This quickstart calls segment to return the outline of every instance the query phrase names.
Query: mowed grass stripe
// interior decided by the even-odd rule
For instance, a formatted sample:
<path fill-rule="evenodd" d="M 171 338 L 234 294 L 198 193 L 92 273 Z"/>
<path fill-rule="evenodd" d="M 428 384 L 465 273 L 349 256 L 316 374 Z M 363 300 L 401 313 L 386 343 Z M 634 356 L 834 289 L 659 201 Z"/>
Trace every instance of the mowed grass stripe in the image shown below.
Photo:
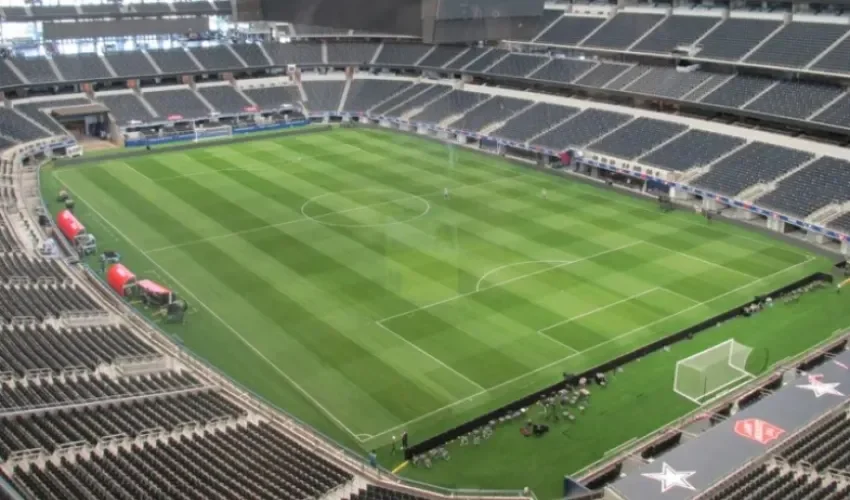
<path fill-rule="evenodd" d="M 322 369 L 334 367 L 342 372 L 346 379 L 357 381 L 356 386 L 373 390 L 379 406 L 392 407 L 384 397 L 398 401 L 400 392 L 413 401 L 419 401 L 418 405 L 411 405 L 415 415 L 441 404 L 443 400 L 434 400 L 396 370 L 386 367 L 383 362 L 331 328 L 319 318 L 274 289 L 265 279 L 274 275 L 258 275 L 236 258 L 211 244 L 201 244 L 193 247 L 191 260 L 206 264 L 225 288 L 242 291 L 245 298 L 274 324 L 285 326 L 285 331 L 321 360 Z M 132 188 L 116 178 L 110 179 L 109 172 L 97 172 L 88 179 L 102 186 L 104 192 L 114 193 L 130 210 L 146 214 L 150 219 L 159 221 L 158 227 L 175 239 L 193 232 L 156 205 L 136 196 Z M 309 250 L 306 257 L 300 246 L 284 245 L 291 252 L 282 252 L 296 260 L 310 262 L 317 269 L 327 269 L 326 260 L 318 257 L 315 251 Z M 449 377 L 429 370 L 430 360 L 420 361 L 416 364 L 416 373 L 423 371 L 431 378 L 443 380 L 444 386 L 451 389 L 457 386 L 454 373 Z M 352 360 L 364 361 L 370 368 L 366 370 L 354 366 L 346 370 Z M 324 383 L 312 389 L 319 393 L 328 393 Z M 274 342 L 265 342 L 268 351 L 275 352 Z M 332 407 L 334 399 L 320 400 Z M 464 394 L 463 390 L 455 389 L 455 396 Z M 390 380 L 393 387 L 385 387 Z M 294 379 L 299 380 L 298 374 L 293 374 Z M 342 405 L 353 410 L 350 404 Z M 399 418 L 408 416 L 403 412 Z M 311 387 L 307 381 L 305 387 Z"/>
<path fill-rule="evenodd" d="M 646 204 L 586 186 L 516 169 L 457 149 L 455 168 L 448 169 L 446 146 L 381 132 L 344 130 L 325 134 L 206 149 L 188 153 L 140 158 L 133 167 L 161 180 L 161 186 L 136 176 L 127 166 L 113 169 L 122 181 L 179 219 L 190 231 L 161 228 L 147 207 L 135 215 L 115 215 L 138 226 L 140 235 L 163 246 L 194 241 L 294 215 L 310 197 L 336 192 L 307 206 L 334 223 L 389 221 L 406 216 L 414 205 L 405 201 L 339 214 L 329 212 L 390 199 L 393 192 L 410 195 L 431 191 L 429 216 L 389 228 L 326 227 L 314 222 L 299 222 L 156 253 L 156 259 L 237 328 L 289 373 L 356 432 L 375 435 L 413 419 L 434 430 L 547 383 L 562 370 L 574 370 L 675 329 L 677 325 L 712 314 L 726 299 L 659 322 L 580 356 L 536 333 L 539 318 L 561 320 L 574 310 L 588 311 L 661 282 L 670 289 L 670 298 L 644 304 L 653 321 L 670 305 L 686 306 L 726 292 L 746 274 L 762 276 L 788 261 L 800 262 L 801 254 L 787 250 L 773 251 L 771 241 L 741 236 L 740 230 L 704 225 L 683 214 L 660 215 Z M 463 334 L 446 338 L 485 355 L 461 360 L 471 380 L 507 380 L 493 359 L 503 359 L 529 372 L 567 357 L 566 361 L 470 399 L 477 391 L 449 371 L 431 372 L 432 361 L 374 324 L 373 320 L 474 290 L 480 278 L 492 270 L 522 261 L 575 259 L 645 238 L 661 246 L 600 259 L 598 266 L 540 274 L 527 283 L 519 281 L 482 300 L 469 299 L 471 314 L 435 314 L 427 320 L 438 330 L 461 329 Z M 507 266 L 484 280 L 491 284 L 524 274 L 520 266 Z M 619 335 L 591 321 L 586 344 Z M 377 357 L 345 356 L 348 344 L 336 342 L 339 336 Z M 267 314 L 278 295 L 285 298 L 281 315 Z M 219 253 L 230 256 L 232 271 L 219 269 Z M 259 280 L 258 292 L 271 296 L 258 306 L 251 290 Z M 135 205 L 122 198 L 103 202 L 109 208 Z M 234 204 L 243 210 L 219 222 L 219 210 L 230 212 Z M 445 186 L 452 188 L 452 200 L 444 201 L 438 192 Z M 148 172 L 143 163 L 150 157 L 163 163 Z M 718 265 L 714 267 L 675 252 L 683 252 Z M 318 339 L 304 339 L 317 322 Z M 242 272 L 231 260 L 249 271 L 246 280 L 237 275 Z M 429 413 L 436 417 L 430 425 L 419 418 Z M 219 204 L 190 202 L 200 196 Z M 361 371 L 372 371 L 375 377 L 351 375 Z M 549 190 L 548 201 L 539 196 L 542 188 Z M 350 154 L 323 155 L 328 150 Z"/>

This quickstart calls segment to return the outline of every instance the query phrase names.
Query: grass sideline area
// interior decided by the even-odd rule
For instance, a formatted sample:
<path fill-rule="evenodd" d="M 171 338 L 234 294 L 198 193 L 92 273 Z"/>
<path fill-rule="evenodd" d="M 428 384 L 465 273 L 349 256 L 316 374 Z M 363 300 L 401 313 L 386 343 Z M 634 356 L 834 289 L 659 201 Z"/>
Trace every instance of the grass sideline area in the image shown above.
<path fill-rule="evenodd" d="M 660 213 L 655 203 L 525 169 L 493 157 L 405 135 L 371 129 L 336 129 L 327 132 L 261 138 L 256 141 L 92 162 L 80 166 L 44 168 L 41 188 L 55 215 L 55 195 L 64 186 L 77 201 L 76 215 L 98 239 L 99 248 L 120 251 L 124 263 L 138 275 L 171 286 L 193 308 L 185 325 L 161 325 L 188 348 L 263 397 L 356 451 L 380 448 L 383 465 L 394 467 L 386 445 L 405 428 L 413 443 L 557 381 L 563 372 L 578 372 L 747 301 L 760 294 L 830 266 L 825 258 L 734 226 L 708 222 L 689 212 Z M 585 466 L 627 438 L 643 435 L 694 406 L 672 393 L 672 372 L 663 387 L 633 386 L 666 396 L 660 408 L 635 419 L 615 409 L 641 400 L 630 390 L 613 398 L 640 370 L 629 367 L 579 420 L 589 431 L 568 432 L 569 459 L 508 441 L 512 433 L 500 431 L 485 447 L 457 451 L 450 464 L 441 464 L 428 471 L 406 467 L 402 473 L 437 484 L 494 488 L 531 486 L 543 497 L 556 494 L 560 476 Z M 508 472 L 504 452 L 550 466 Z M 812 333 L 787 346 L 788 353 L 799 352 L 826 336 Z M 719 330 L 670 351 L 675 353 L 709 340 Z M 666 366 L 667 362 L 647 360 L 634 367 Z M 610 439 L 593 438 L 598 429 L 610 429 Z M 490 465 L 478 455 L 494 451 Z M 780 345 L 770 356 L 786 357 Z"/>

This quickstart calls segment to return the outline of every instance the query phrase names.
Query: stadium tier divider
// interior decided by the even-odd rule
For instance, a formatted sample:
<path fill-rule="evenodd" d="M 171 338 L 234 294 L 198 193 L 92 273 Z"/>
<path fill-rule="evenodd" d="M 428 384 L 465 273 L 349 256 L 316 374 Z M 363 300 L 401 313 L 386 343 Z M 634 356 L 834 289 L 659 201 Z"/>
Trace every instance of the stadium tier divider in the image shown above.
<path fill-rule="evenodd" d="M 410 460 L 414 457 L 420 455 L 480 428 L 499 418 L 519 411 L 536 403 L 542 398 L 557 392 L 569 386 L 575 386 L 582 377 L 590 381 L 595 380 L 595 374 L 608 372 L 680 341 L 690 338 L 719 324 L 743 315 L 745 308 L 769 297 L 774 300 L 815 282 L 832 283 L 833 275 L 817 272 L 759 297 L 759 300 L 753 300 L 660 339 L 594 367 L 579 374 L 565 374 L 564 379 L 550 386 L 526 396 L 449 430 L 418 442 L 405 449 L 405 459 Z"/>

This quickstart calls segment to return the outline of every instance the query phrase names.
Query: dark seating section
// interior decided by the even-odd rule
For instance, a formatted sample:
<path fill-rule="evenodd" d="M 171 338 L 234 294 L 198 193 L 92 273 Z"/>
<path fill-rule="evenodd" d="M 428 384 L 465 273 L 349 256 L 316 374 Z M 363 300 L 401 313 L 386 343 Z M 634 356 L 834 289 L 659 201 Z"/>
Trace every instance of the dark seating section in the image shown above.
<path fill-rule="evenodd" d="M 336 112 L 339 108 L 343 90 L 345 86 L 345 82 L 341 81 L 304 81 L 302 85 L 307 96 L 307 100 L 304 104 L 310 112 Z"/>
<path fill-rule="evenodd" d="M 119 125 L 127 125 L 133 122 L 150 122 L 156 118 L 143 104 L 137 94 L 130 92 L 129 93 L 106 95 L 97 95 L 95 98 L 109 108 Z"/>
<path fill-rule="evenodd" d="M 592 151 L 604 154 L 609 154 L 618 158 L 631 160 L 648 152 L 654 148 L 670 140 L 687 129 L 687 125 L 642 117 L 634 120 L 599 140 L 586 146 Z"/>
<path fill-rule="evenodd" d="M 644 75 L 653 69 L 652 67 L 641 65 L 635 65 L 626 71 L 621 73 L 615 78 L 606 84 L 605 88 L 616 90 L 622 90 L 633 84 Z"/>
<path fill-rule="evenodd" d="M 160 372 L 152 374 L 120 377 L 110 377 L 103 375 L 97 375 L 61 378 L 43 379 L 25 384 L 0 383 L 0 409 L 5 413 L 27 409 L 46 408 L 90 403 L 100 401 L 166 393 L 201 387 L 201 383 L 193 376 L 187 373 L 169 372 Z"/>
<path fill-rule="evenodd" d="M 588 47 L 597 47 L 613 49 L 625 49 L 634 43 L 655 25 L 665 17 L 659 14 L 629 13 L 619 13 L 585 40 L 581 45 Z"/>
<path fill-rule="evenodd" d="M 172 90 L 150 91 L 142 93 L 143 97 L 151 106 L 156 111 L 158 116 L 171 119 L 194 119 L 206 117 L 210 114 L 210 110 L 196 95 L 192 90 L 186 89 L 173 89 Z"/>
<path fill-rule="evenodd" d="M 725 21 L 705 37 L 698 42 L 702 49 L 696 54 L 700 57 L 730 60 L 737 60 L 744 56 L 781 25 L 780 21 L 730 18 Z"/>
<path fill-rule="evenodd" d="M 95 15 L 100 16 L 115 15 L 121 13 L 121 6 L 118 4 L 81 4 L 80 9 L 84 15 Z"/>
<path fill-rule="evenodd" d="M 457 71 L 462 69 L 489 51 L 487 48 L 474 47 L 468 49 L 468 50 L 455 59 L 448 62 L 445 66 L 445 68 Z M 426 59 L 426 60 L 430 58 L 430 54 Z"/>
<path fill-rule="evenodd" d="M 60 329 L 50 326 L 9 326 L 0 328 L 0 372 L 10 372 L 22 377 L 32 370 L 49 370 L 57 376 L 63 369 L 82 368 L 94 370 L 100 366 L 109 364 L 120 358 L 155 355 L 154 350 L 137 339 L 126 326 L 64 327 Z"/>
<path fill-rule="evenodd" d="M 343 107 L 344 111 L 357 112 L 366 112 L 384 100 L 389 96 L 393 95 L 410 86 L 409 82 L 397 81 L 358 79 L 351 82 L 346 101 Z"/>
<path fill-rule="evenodd" d="M 464 70 L 472 72 L 483 72 L 488 68 L 492 66 L 509 53 L 507 51 L 500 49 L 491 49 L 490 51 L 482 55 L 467 65 Z"/>
<path fill-rule="evenodd" d="M 741 75 L 737 75 L 721 85 L 705 96 L 700 102 L 722 106 L 737 108 L 745 104 L 753 99 L 776 82 L 768 78 Z"/>
<path fill-rule="evenodd" d="M 540 145 L 558 151 L 574 148 L 581 148 L 629 121 L 633 117 L 625 114 L 589 108 L 574 116 L 568 121 L 529 141 L 536 145 Z"/>
<path fill-rule="evenodd" d="M 16 104 L 15 108 L 30 118 L 57 135 L 67 134 L 69 132 L 43 110 L 60 108 L 90 104 L 90 100 L 86 98 L 63 98 L 65 99 L 41 100 L 35 102 Z"/>
<path fill-rule="evenodd" d="M 112 74 L 108 70 L 99 55 L 87 53 L 86 54 L 66 55 L 54 55 L 53 60 L 63 77 L 64 81 L 88 81 L 98 79 L 103 79 L 112 78 Z"/>
<path fill-rule="evenodd" d="M 285 66 L 289 64 L 322 64 L 322 49 L 320 44 L 312 43 L 289 43 L 267 42 L 262 45 L 277 66 Z"/>
<path fill-rule="evenodd" d="M 413 65 L 430 51 L 432 47 L 431 45 L 412 43 L 404 43 L 384 42 L 376 61 L 376 64 L 409 65 Z"/>
<path fill-rule="evenodd" d="M 4 107 L 0 107 L 0 135 L 1 135 L 24 142 L 35 140 L 41 138 L 51 136 L 48 132 L 37 126 L 12 109 Z"/>
<path fill-rule="evenodd" d="M 437 45 L 419 64 L 421 67 L 442 67 L 457 57 L 466 50 L 466 47 L 461 46 L 443 45 Z"/>
<path fill-rule="evenodd" d="M 31 18 L 25 7 L 3 6 L 1 10 L 3 14 L 7 21 L 23 21 L 27 20 Z"/>
<path fill-rule="evenodd" d="M 268 87 L 247 88 L 242 89 L 243 93 L 257 105 L 262 110 L 273 110 L 281 108 L 285 104 L 296 104 L 302 100 L 299 90 L 294 86 L 270 86 Z"/>
<path fill-rule="evenodd" d="M 823 85 L 810 83 L 804 84 L 797 82 L 779 82 L 767 91 L 745 107 L 744 109 L 792 118 L 806 119 L 845 92 L 843 88 L 833 85 Z"/>
<path fill-rule="evenodd" d="M 692 181 L 694 185 L 719 193 L 727 195 L 735 195 L 758 183 L 768 183 L 808 161 L 814 156 L 809 153 L 774 145 L 757 142 L 753 142 L 724 158 L 712 166 L 708 172 Z"/>
<path fill-rule="evenodd" d="M 641 157 L 637 161 L 643 164 L 654 166 L 670 171 L 684 171 L 692 168 L 706 166 L 744 144 L 745 140 L 741 138 L 705 131 L 692 129 L 679 137 L 655 150 Z"/>
<path fill-rule="evenodd" d="M 380 45 L 378 43 L 360 42 L 327 42 L 327 62 L 330 64 L 342 64 L 361 65 L 370 63 L 375 55 L 377 50 Z"/>
<path fill-rule="evenodd" d="M 110 52 L 105 55 L 106 60 L 118 75 L 124 77 L 146 76 L 158 74 L 156 70 L 142 51 L 124 51 L 122 52 Z"/>
<path fill-rule="evenodd" d="M 23 83 L 20 79 L 7 64 L 6 60 L 0 60 L 0 87 L 5 87 L 21 85 Z"/>
<path fill-rule="evenodd" d="M 550 61 L 547 57 L 535 55 L 513 54 L 509 54 L 487 70 L 486 72 L 495 75 L 514 77 L 525 77 L 534 72 L 539 68 Z"/>
<path fill-rule="evenodd" d="M 848 128 L 850 128 L 850 95 L 846 94 L 839 99 L 810 119 L 813 121 Z"/>
<path fill-rule="evenodd" d="M 850 38 L 846 38 L 827 52 L 819 59 L 813 63 L 810 69 L 820 71 L 844 73 L 850 73 Z"/>
<path fill-rule="evenodd" d="M 494 131 L 492 135 L 514 141 L 523 143 L 566 120 L 579 112 L 579 108 L 542 103 L 537 103 L 509 120 L 500 128 Z"/>
<path fill-rule="evenodd" d="M 0 418 L 0 425 L 8 431 L 0 434 L 0 458 L 5 459 L 13 452 L 42 448 L 50 454 L 62 445 L 84 442 L 94 446 L 104 438 L 121 434 L 135 438 L 142 431 L 157 429 L 171 431 L 186 423 L 207 424 L 214 420 L 240 417 L 246 413 L 214 390 L 173 394 L 153 399 L 142 399 L 63 410 L 46 412 L 33 415 Z"/>
<path fill-rule="evenodd" d="M 63 458 L 58 466 L 51 462 L 24 470 L 20 467 L 14 468 L 13 481 L 18 487 L 41 499 L 52 500 L 75 498 L 159 498 L 241 500 L 251 498 L 319 498 L 325 493 L 351 480 L 353 476 L 264 423 L 216 429 L 204 434 L 173 436 L 155 443 L 134 444 L 130 449 L 106 450 L 72 462 Z M 103 425 L 110 423 L 108 415 Z"/>
<path fill-rule="evenodd" d="M 454 90 L 433 101 L 429 104 L 421 111 L 410 118 L 411 120 L 429 123 L 439 123 L 450 117 L 460 115 L 489 98 L 490 95 L 459 90 Z"/>
<path fill-rule="evenodd" d="M 785 26 L 778 32 L 746 58 L 746 62 L 750 63 L 792 67 L 804 67 L 823 51 L 844 35 L 850 28 L 847 24 L 791 22 Z"/>
<path fill-rule="evenodd" d="M 449 125 L 451 128 L 472 131 L 481 131 L 490 126 L 496 123 L 503 122 L 518 112 L 530 105 L 531 101 L 520 99 L 501 96 L 494 96 L 479 106 L 476 107 L 454 122 Z"/>
<path fill-rule="evenodd" d="M 231 50 L 225 45 L 218 45 L 207 47 L 196 47 L 189 49 L 192 54 L 205 69 L 210 70 L 232 70 L 245 68 L 245 66 L 239 61 Z"/>
<path fill-rule="evenodd" d="M 654 68 L 628 86 L 628 92 L 630 92 L 681 99 L 705 83 L 713 75 L 703 71 L 680 72 L 673 68 Z"/>
<path fill-rule="evenodd" d="M 62 313 L 75 312 L 89 312 L 100 311 L 101 307 L 86 294 L 84 290 L 73 284 L 50 285 L 44 284 L 29 284 L 27 285 L 0 285 L 0 317 L 8 322 L 17 317 L 31 317 L 41 321 L 53 318 L 58 318 Z"/>
<path fill-rule="evenodd" d="M 417 83 L 404 89 L 398 93 L 387 98 L 371 109 L 371 114 L 380 115 L 384 114 L 393 108 L 400 105 L 405 102 L 412 99 L 427 90 L 435 87 L 434 85 L 423 83 Z"/>
<path fill-rule="evenodd" d="M 253 105 L 248 101 L 231 85 L 219 85 L 208 87 L 199 87 L 197 90 L 201 96 L 215 108 L 219 112 L 223 114 L 241 114 L 247 112 Z"/>
<path fill-rule="evenodd" d="M 29 82 L 34 84 L 45 83 L 51 83 L 59 81 L 59 77 L 55 72 L 46 58 L 42 57 L 34 58 L 14 58 L 10 61 L 25 77 Z"/>
<path fill-rule="evenodd" d="M 846 233 L 844 234 L 850 233 L 850 212 L 847 212 L 830 221 L 827 225 L 831 228 L 839 230 Z M 846 465 L 845 468 L 849 468 Z"/>
<path fill-rule="evenodd" d="M 161 2 L 147 2 L 143 3 L 134 3 L 127 6 L 128 10 L 139 13 L 148 14 L 171 14 L 172 12 L 169 3 Z"/>
<path fill-rule="evenodd" d="M 660 53 L 669 53 L 679 45 L 690 45 L 722 20 L 718 17 L 712 17 L 677 15 L 673 15 L 666 19 L 630 50 L 634 51 Z"/>
<path fill-rule="evenodd" d="M 403 492 L 392 490 L 382 487 L 373 485 L 369 485 L 366 489 L 361 489 L 356 493 L 351 495 L 350 500 L 423 500 L 427 497 L 422 497 Z"/>
<path fill-rule="evenodd" d="M 265 67 L 270 65 L 269 59 L 264 55 L 261 47 L 257 44 L 235 44 L 231 46 L 234 50 L 245 62 L 250 67 Z"/>
<path fill-rule="evenodd" d="M 148 50 L 148 53 L 163 72 L 168 73 L 189 73 L 196 72 L 201 70 L 193 60 L 188 55 L 184 49 L 179 48 L 168 50 Z"/>
<path fill-rule="evenodd" d="M 576 79 L 583 75 L 596 66 L 594 62 L 572 59 L 552 59 L 546 64 L 526 77 L 538 80 L 561 82 L 571 83 Z"/>
<path fill-rule="evenodd" d="M 412 110 L 420 108 L 442 96 L 452 91 L 451 87 L 442 85 L 433 85 L 423 91 L 409 97 L 381 113 L 394 117 L 398 117 Z M 375 113 L 377 109 L 386 105 L 383 104 L 372 111 Z"/>
<path fill-rule="evenodd" d="M 606 18 L 598 17 L 582 17 L 565 15 L 540 35 L 535 41 L 539 43 L 558 45 L 576 45 L 606 21 Z"/>
<path fill-rule="evenodd" d="M 598 65 L 575 81 L 576 84 L 601 88 L 628 70 L 632 65 L 613 63 L 599 63 Z"/>
<path fill-rule="evenodd" d="M 778 183 L 777 188 L 757 200 L 758 204 L 797 216 L 807 216 L 820 209 L 832 203 L 843 203 L 850 200 L 850 162 L 829 157 L 822 157 Z"/>

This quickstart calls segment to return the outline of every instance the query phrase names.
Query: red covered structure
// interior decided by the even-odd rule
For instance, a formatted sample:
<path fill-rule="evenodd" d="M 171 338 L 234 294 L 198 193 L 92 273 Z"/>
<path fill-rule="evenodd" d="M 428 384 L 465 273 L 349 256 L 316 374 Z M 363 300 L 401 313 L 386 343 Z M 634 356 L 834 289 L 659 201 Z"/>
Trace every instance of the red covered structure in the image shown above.
<path fill-rule="evenodd" d="M 135 283 L 136 277 L 128 268 L 121 264 L 113 264 L 108 270 L 106 275 L 107 281 L 110 287 L 123 297 L 129 294 L 128 288 L 132 287 Z"/>
<path fill-rule="evenodd" d="M 85 228 L 73 214 L 70 210 L 63 210 L 56 216 L 56 223 L 60 230 L 67 239 L 73 242 L 77 240 L 75 239 L 86 232 Z"/>

